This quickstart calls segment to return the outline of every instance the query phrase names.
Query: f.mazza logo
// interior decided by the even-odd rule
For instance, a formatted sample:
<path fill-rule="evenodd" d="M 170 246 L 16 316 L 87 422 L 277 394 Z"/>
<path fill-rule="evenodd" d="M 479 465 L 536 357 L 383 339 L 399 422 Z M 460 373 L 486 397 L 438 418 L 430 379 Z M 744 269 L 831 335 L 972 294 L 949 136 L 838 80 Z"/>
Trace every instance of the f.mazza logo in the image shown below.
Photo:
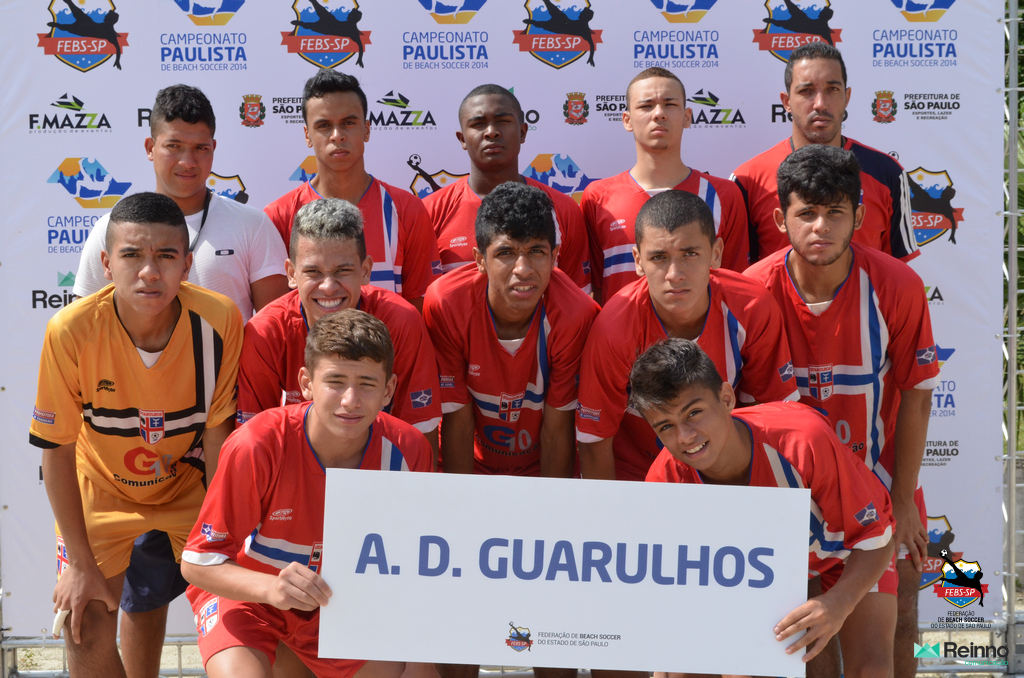
<path fill-rule="evenodd" d="M 368 116 L 371 127 L 380 129 L 397 128 L 434 128 L 436 123 L 430 111 L 414 110 L 410 108 L 410 99 L 395 90 L 391 90 L 383 97 L 376 102 L 388 107 L 388 111 L 369 111 Z"/>
<path fill-rule="evenodd" d="M 94 113 L 86 112 L 84 102 L 73 95 L 66 93 L 49 105 L 59 111 L 50 113 L 30 113 L 28 123 L 29 133 L 59 133 L 111 131 L 111 124 L 104 113 Z"/>

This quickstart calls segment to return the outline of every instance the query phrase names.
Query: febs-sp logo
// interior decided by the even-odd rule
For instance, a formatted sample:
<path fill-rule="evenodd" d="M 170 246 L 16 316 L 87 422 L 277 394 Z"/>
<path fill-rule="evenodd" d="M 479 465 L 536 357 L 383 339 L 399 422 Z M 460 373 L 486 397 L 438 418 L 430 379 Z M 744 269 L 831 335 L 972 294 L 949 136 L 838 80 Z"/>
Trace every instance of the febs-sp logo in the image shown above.
<path fill-rule="evenodd" d="M 984 595 L 988 589 L 988 585 L 980 583 L 983 577 L 983 571 L 978 561 L 965 561 L 959 557 L 956 561 L 950 559 L 948 550 L 944 549 L 939 553 L 944 563 L 942 567 L 942 577 L 933 587 L 935 594 L 958 608 L 962 608 L 975 602 L 979 602 L 980 606 L 984 608 Z"/>
<path fill-rule="evenodd" d="M 244 4 L 246 0 L 221 0 L 218 7 L 216 0 L 173 0 L 176 5 L 187 14 L 195 25 L 204 26 L 222 26 L 227 24 L 235 14 Z"/>
<path fill-rule="evenodd" d="M 363 15 L 356 0 L 344 0 L 329 9 L 316 0 L 295 0 L 292 7 L 297 19 L 291 22 L 294 27 L 291 31 L 282 32 L 282 45 L 286 46 L 289 53 L 297 53 L 305 60 L 318 67 L 333 68 L 348 60 L 358 52 L 357 65 L 362 68 L 365 46 L 370 44 L 370 31 L 361 31 L 357 25 Z"/>
<path fill-rule="evenodd" d="M 118 33 L 115 27 L 119 17 L 111 0 L 79 0 L 77 5 L 74 0 L 51 0 L 48 9 L 53 20 L 46 24 L 51 30 L 47 33 L 37 34 L 39 47 L 44 48 L 44 54 L 56 56 L 60 61 L 81 72 L 89 71 L 107 61 L 111 55 L 115 56 L 114 67 L 121 69 L 120 60 L 123 47 L 128 47 L 128 33 Z"/>
<path fill-rule="evenodd" d="M 661 12 L 665 19 L 672 23 L 698 23 L 715 4 L 718 0 L 699 0 L 686 4 L 681 3 L 670 0 L 651 0 L 652 4 Z"/>
<path fill-rule="evenodd" d="M 305 158 L 302 162 L 290 176 L 288 180 L 293 181 L 306 182 L 311 180 L 316 176 L 317 172 L 316 156 L 310 155 Z"/>
<path fill-rule="evenodd" d="M 122 198 L 132 184 L 128 182 L 117 182 L 97 160 L 86 158 L 66 158 L 48 179 L 46 183 L 59 184 L 83 207 L 110 209 Z"/>
<path fill-rule="evenodd" d="M 891 0 L 894 6 L 900 10 L 900 11 L 907 20 L 913 22 L 935 22 L 939 20 L 950 7 L 954 4 L 956 0 L 935 0 L 919 2 L 914 0 Z"/>
<path fill-rule="evenodd" d="M 765 25 L 763 29 L 754 29 L 753 42 L 757 43 L 760 51 L 768 51 L 777 58 L 783 61 L 788 61 L 791 52 L 799 46 L 812 42 L 823 41 L 833 45 L 841 41 L 841 29 L 832 29 L 828 21 L 834 17 L 834 11 L 827 0 L 822 5 L 820 0 L 765 0 L 765 6 L 769 15 L 763 21 Z"/>
<path fill-rule="evenodd" d="M 574 198 L 579 204 L 584 190 L 594 179 L 587 177 L 581 168 L 568 155 L 554 154 L 542 154 L 537 156 L 524 171 L 524 175 Z"/>
<path fill-rule="evenodd" d="M 523 627 L 516 627 L 511 621 L 509 624 L 510 628 L 509 635 L 505 641 L 507 646 L 518 652 L 525 650 L 530 650 L 532 645 L 531 634 L 529 628 Z"/>
<path fill-rule="evenodd" d="M 416 175 L 410 184 L 410 190 L 421 199 L 434 192 L 438 191 L 462 177 L 468 176 L 468 174 L 453 174 L 443 169 L 433 173 L 429 173 L 421 167 L 422 159 L 418 154 L 412 154 L 407 161 L 408 166 L 415 171 Z"/>
<path fill-rule="evenodd" d="M 955 238 L 959 223 L 963 221 L 963 208 L 952 207 L 952 201 L 956 194 L 953 181 L 946 170 L 935 172 L 919 167 L 908 172 L 914 232 L 918 246 L 932 242 L 948 231 L 950 243 L 956 244 Z"/>
<path fill-rule="evenodd" d="M 519 46 L 520 51 L 526 51 L 542 62 L 556 69 L 560 69 L 576 61 L 589 51 L 587 63 L 594 67 L 594 56 L 597 44 L 601 43 L 601 30 L 594 30 L 589 25 L 594 16 L 589 0 L 526 0 L 525 6 L 529 18 L 522 20 L 527 28 L 514 32 L 513 42 Z"/>
<path fill-rule="evenodd" d="M 438 24 L 467 24 L 484 5 L 488 0 L 464 0 L 460 3 L 449 0 L 419 0 L 420 4 L 427 10 Z"/>

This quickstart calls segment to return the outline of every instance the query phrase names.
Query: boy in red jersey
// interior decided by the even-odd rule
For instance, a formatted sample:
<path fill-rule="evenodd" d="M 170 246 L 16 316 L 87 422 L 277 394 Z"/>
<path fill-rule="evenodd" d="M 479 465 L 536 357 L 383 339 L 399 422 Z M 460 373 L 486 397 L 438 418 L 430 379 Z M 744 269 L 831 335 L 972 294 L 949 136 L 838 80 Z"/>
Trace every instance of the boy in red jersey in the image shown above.
<path fill-rule="evenodd" d="M 580 375 L 580 395 L 576 423 L 583 477 L 642 481 L 660 448 L 656 437 L 638 414 L 627 409 L 628 374 L 637 355 L 658 340 L 670 336 L 695 340 L 708 352 L 720 372 L 746 403 L 798 398 L 780 310 L 764 289 L 734 272 L 719 268 L 723 241 L 716 237 L 712 211 L 700 197 L 685 191 L 671 190 L 652 197 L 639 211 L 636 222 L 636 244 L 632 249 L 634 271 L 642 277 L 607 300 L 586 343 Z"/>
<path fill-rule="evenodd" d="M 406 667 L 403 663 L 318 659 L 319 607 L 327 604 L 332 593 L 321 575 L 326 468 L 354 468 L 390 471 L 430 471 L 431 451 L 424 437 L 411 426 L 382 412 L 395 390 L 397 380 L 392 371 L 394 352 L 385 324 L 360 310 L 348 309 L 322 317 L 311 329 L 299 381 L 306 399 L 313 401 L 264 411 L 230 436 L 222 451 L 221 472 L 213 480 L 183 555 L 183 574 L 193 585 L 186 591 L 195 615 L 204 665 L 210 676 L 270 676 L 279 640 L 289 646 L 318 677 L 398 677 Z"/>
<path fill-rule="evenodd" d="M 856 202 L 865 206 L 863 226 L 854 237 L 857 242 L 907 261 L 920 254 L 912 226 L 908 177 L 898 162 L 889 155 L 841 135 L 842 125 L 851 94 L 844 61 L 838 49 L 825 42 L 810 42 L 793 50 L 784 72 L 785 90 L 780 100 L 792 119 L 792 136 L 736 168 L 732 178 L 742 191 L 746 206 L 752 263 L 788 246 L 787 240 L 775 227 L 773 212 L 779 205 L 775 178 L 779 165 L 786 156 L 808 144 L 824 144 L 852 151 L 860 163 L 862 193 Z"/>
<path fill-rule="evenodd" d="M 879 251 L 850 240 L 864 219 L 865 207 L 859 204 L 861 172 L 855 154 L 832 146 L 816 144 L 799 149 L 782 162 L 777 175 L 779 208 L 774 217 L 778 230 L 785 232 L 792 245 L 760 261 L 745 273 L 768 288 L 782 309 L 802 402 L 818 409 L 831 421 L 839 437 L 890 490 L 896 523 L 897 567 L 900 582 L 895 664 L 896 676 L 912 675 L 916 665 L 912 648 L 917 639 L 917 597 L 921 564 L 928 542 L 923 492 L 918 487 L 918 475 L 924 450 L 931 406 L 931 393 L 939 374 L 936 348 L 921 279 L 909 266 Z"/>
<path fill-rule="evenodd" d="M 638 211 L 650 197 L 670 189 L 683 190 L 699 196 L 712 208 L 715 231 L 724 241 L 720 265 L 731 270 L 742 271 L 748 264 L 747 234 L 742 195 L 729 181 L 689 168 L 681 159 L 682 132 L 690 126 L 692 114 L 686 103 L 685 88 L 677 76 L 664 68 L 652 67 L 643 71 L 633 78 L 626 90 L 627 110 L 623 114 L 623 126 L 634 135 L 637 159 L 633 168 L 616 176 L 594 182 L 585 189 L 581 202 L 591 248 L 592 285 L 598 302 L 605 303 L 617 291 L 635 281 L 631 252 L 634 244 L 634 224 Z"/>
<path fill-rule="evenodd" d="M 891 569 L 894 527 L 888 496 L 870 472 L 845 450 L 826 420 L 805 405 L 789 402 L 764 404 L 735 410 L 736 396 L 731 386 L 721 380 L 718 370 L 696 343 L 680 339 L 668 339 L 653 346 L 635 362 L 630 375 L 631 405 L 643 414 L 665 446 L 647 476 L 649 482 L 703 483 L 809 489 L 811 493 L 808 578 L 821 576 L 823 592 L 789 613 L 773 629 L 780 642 L 806 629 L 804 636 L 787 647 L 789 654 L 808 647 L 803 661 L 812 661 L 838 631 L 844 651 L 846 675 L 888 677 L 892 670 L 892 641 L 896 615 L 895 576 Z"/>
<path fill-rule="evenodd" d="M 321 69 L 305 83 L 303 94 L 304 131 L 307 144 L 316 156 L 317 176 L 268 205 L 265 211 L 288 245 L 295 214 L 301 206 L 321 198 L 341 198 L 359 207 L 364 216 L 367 249 L 373 261 L 370 284 L 398 293 L 420 310 L 425 289 L 440 272 L 440 261 L 430 220 L 420 200 L 407 191 L 381 182 L 364 170 L 364 144 L 369 141 L 370 125 L 367 115 L 367 99 L 355 77 L 329 69 Z"/>
<path fill-rule="evenodd" d="M 397 294 L 369 284 L 372 262 L 366 251 L 361 212 L 343 199 L 326 198 L 304 205 L 297 214 L 291 236 L 290 255 L 285 267 L 293 291 L 270 304 L 247 324 L 240 363 L 238 422 L 243 423 L 259 412 L 279 405 L 301 402 L 299 371 L 303 364 L 308 328 L 324 315 L 348 308 L 357 308 L 383 320 L 394 343 L 397 384 L 389 413 L 413 425 L 427 436 L 433 448 L 437 449 L 437 429 L 441 417 L 440 398 L 434 350 L 422 319 L 414 307 Z"/>
<path fill-rule="evenodd" d="M 585 225 L 581 211 L 575 200 L 556 189 L 519 174 L 519 151 L 528 131 L 520 103 L 513 93 L 499 85 L 487 84 L 474 88 L 463 100 L 459 108 L 460 131 L 456 132 L 456 136 L 471 161 L 470 175 L 425 197 L 424 204 L 431 218 L 438 243 L 442 264 L 442 271 L 446 273 L 461 266 L 474 263 L 472 248 L 475 241 L 475 217 L 482 198 L 497 186 L 508 181 L 520 182 L 543 190 L 553 203 L 556 226 L 556 243 L 559 247 L 558 267 L 586 292 L 590 293 L 589 250 Z"/>

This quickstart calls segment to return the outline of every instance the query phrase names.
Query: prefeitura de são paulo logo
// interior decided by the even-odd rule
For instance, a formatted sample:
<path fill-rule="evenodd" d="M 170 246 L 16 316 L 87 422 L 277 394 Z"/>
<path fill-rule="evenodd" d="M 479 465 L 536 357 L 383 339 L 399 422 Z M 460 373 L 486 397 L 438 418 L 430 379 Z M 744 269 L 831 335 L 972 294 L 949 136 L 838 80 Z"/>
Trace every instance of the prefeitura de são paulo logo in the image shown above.
<path fill-rule="evenodd" d="M 243 102 L 239 108 L 239 115 L 242 126 L 251 127 L 258 127 L 263 125 L 266 114 L 266 109 L 261 100 L 261 95 L 253 94 L 243 95 Z"/>
<path fill-rule="evenodd" d="M 193 23 L 200 26 L 222 26 L 227 24 L 235 14 L 244 4 L 246 0 L 206 0 L 173 0 L 176 5 L 187 14 Z"/>
<path fill-rule="evenodd" d="M 671 0 L 651 0 L 652 4 L 661 12 L 665 19 L 672 23 L 698 23 L 715 4 L 719 0 L 697 0 L 687 3 L 675 2 Z"/>
<path fill-rule="evenodd" d="M 895 100 L 895 96 L 893 91 L 877 91 L 871 106 L 874 121 L 880 123 L 890 123 L 894 121 L 898 110 L 898 104 Z"/>
<path fill-rule="evenodd" d="M 450 0 L 418 0 L 421 5 L 430 12 L 435 21 L 440 24 L 467 24 L 484 5 L 488 0 L 465 0 L 461 2 Z"/>
<path fill-rule="evenodd" d="M 908 21 L 915 22 L 936 22 L 943 16 L 948 9 L 952 7 L 956 0 L 926 0 L 922 2 L 914 0 L 891 0 L 894 6 L 900 10 L 903 15 Z"/>
<path fill-rule="evenodd" d="M 110 209 L 122 198 L 130 187 L 131 182 L 117 182 L 97 159 L 75 158 L 65 158 L 46 182 L 61 185 L 82 207 Z"/>
<path fill-rule="evenodd" d="M 323 4 L 317 0 L 295 0 L 292 6 L 296 19 L 291 22 L 295 28 L 287 32 L 282 32 L 282 45 L 286 46 L 289 53 L 297 53 L 305 60 L 318 67 L 333 68 L 351 59 L 354 54 L 358 54 L 356 65 L 363 67 L 363 57 L 366 46 L 370 44 L 370 31 L 361 31 L 357 25 L 364 16 L 356 0 L 334 0 L 329 9 L 326 5 L 332 0 L 324 0 Z"/>
<path fill-rule="evenodd" d="M 591 29 L 590 22 L 595 16 L 588 0 L 526 0 L 524 5 L 529 18 L 522 20 L 527 28 L 514 31 L 513 42 L 519 46 L 520 51 L 530 52 L 534 57 L 553 68 L 560 69 L 574 62 L 589 52 L 587 63 L 594 67 L 594 56 L 597 44 L 601 43 L 601 30 Z"/>
<path fill-rule="evenodd" d="M 829 1 L 813 0 L 765 0 L 765 6 L 769 16 L 763 20 L 764 28 L 754 30 L 753 42 L 757 43 L 760 51 L 768 51 L 777 58 L 787 62 L 792 50 L 804 44 L 817 41 L 823 41 L 833 45 L 841 41 L 841 29 L 833 29 L 829 23 L 834 14 Z"/>
<path fill-rule="evenodd" d="M 412 154 L 407 161 L 408 166 L 417 173 L 410 184 L 410 190 L 421 199 L 434 192 L 438 191 L 462 177 L 468 176 L 468 174 L 453 174 L 444 169 L 431 173 L 421 167 L 422 159 L 418 154 Z"/>
<path fill-rule="evenodd" d="M 588 177 L 580 167 L 568 155 L 554 154 L 541 154 L 536 156 L 523 173 L 526 176 L 570 196 L 579 204 L 585 187 L 596 180 Z"/>
<path fill-rule="evenodd" d="M 915 236 L 918 245 L 923 245 L 934 241 L 948 231 L 950 243 L 956 244 L 956 233 L 959 223 L 963 221 L 963 208 L 953 207 L 952 202 L 956 194 L 952 179 L 946 170 L 932 171 L 919 167 L 907 172 L 911 196 L 912 216 Z"/>
<path fill-rule="evenodd" d="M 92 70 L 114 56 L 114 67 L 120 70 L 122 49 L 128 46 L 128 33 L 119 33 L 116 28 L 119 17 L 111 0 L 51 0 L 48 7 L 52 20 L 46 24 L 51 30 L 47 33 L 37 34 L 39 47 L 44 48 L 44 54 L 56 56 L 60 61 L 81 72 Z"/>

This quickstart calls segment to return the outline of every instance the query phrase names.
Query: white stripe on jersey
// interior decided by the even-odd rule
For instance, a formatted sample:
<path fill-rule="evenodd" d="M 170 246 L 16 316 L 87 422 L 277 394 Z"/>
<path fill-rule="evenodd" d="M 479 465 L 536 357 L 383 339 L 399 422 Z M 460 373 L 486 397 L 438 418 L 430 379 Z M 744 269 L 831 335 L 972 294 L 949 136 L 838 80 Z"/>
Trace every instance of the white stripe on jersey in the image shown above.
<path fill-rule="evenodd" d="M 214 330 L 208 321 L 200 316 L 200 322 L 203 357 L 203 363 L 202 368 L 205 388 L 202 421 L 206 422 L 206 416 L 212 405 L 216 383 L 214 340 Z"/>
<path fill-rule="evenodd" d="M 890 541 L 892 537 L 892 526 L 890 525 L 885 528 L 884 534 L 875 537 L 863 540 L 852 546 L 856 550 L 874 550 L 886 546 Z"/>
<path fill-rule="evenodd" d="M 458 261 L 460 262 L 442 263 L 442 272 L 446 274 L 447 273 L 463 266 L 476 263 L 472 261 Z"/>
<path fill-rule="evenodd" d="M 121 418 L 94 415 L 92 408 L 87 407 L 82 409 L 84 418 L 88 420 L 93 427 L 103 427 L 121 430 L 139 432 L 141 424 L 139 415 Z M 164 437 L 173 435 L 178 431 L 199 423 L 205 423 L 207 419 L 207 411 L 196 413 L 188 417 L 183 418 L 167 419 L 165 412 Z"/>
<path fill-rule="evenodd" d="M 736 348 L 741 352 L 745 342 L 746 328 L 732 315 L 727 303 L 721 302 L 722 311 L 723 335 L 726 339 L 725 354 L 727 381 L 733 386 L 738 386 L 737 381 L 742 368 L 742 355 L 733 351 L 732 332 L 729 326 L 730 319 L 734 319 L 737 325 L 736 336 Z M 748 394 L 740 391 L 739 399 L 744 402 L 754 402 L 754 398 Z"/>
<path fill-rule="evenodd" d="M 244 545 L 244 551 L 250 558 L 279 569 L 283 569 L 293 562 L 299 562 L 307 565 L 311 554 L 311 546 L 307 544 L 296 544 L 283 539 L 276 539 L 263 536 L 259 531 L 262 526 L 261 522 L 245 540 Z M 278 551 L 283 555 L 290 556 L 289 560 L 280 559 L 267 554 L 268 551 Z"/>
<path fill-rule="evenodd" d="M 399 466 L 398 470 L 403 471 L 409 471 L 409 468 L 404 457 L 396 446 L 390 440 L 382 437 L 381 460 L 380 468 L 384 471 L 390 471 L 394 465 Z"/>
<path fill-rule="evenodd" d="M 900 212 L 901 216 L 899 226 L 900 233 L 905 244 L 907 253 L 911 254 L 919 249 L 913 229 L 912 210 L 908 177 L 905 171 L 901 171 L 900 178 Z"/>
<path fill-rule="evenodd" d="M 186 549 L 182 553 L 182 560 L 191 564 L 201 566 L 209 566 L 220 565 L 229 559 L 228 556 L 220 553 L 191 551 Z"/>
<path fill-rule="evenodd" d="M 394 202 L 388 194 L 382 182 L 379 186 L 383 221 L 381 225 L 384 241 L 385 255 L 383 261 L 373 261 L 370 285 L 401 294 L 402 289 L 401 268 L 396 265 L 399 234 L 399 218 L 397 208 Z"/>
<path fill-rule="evenodd" d="M 613 274 L 625 272 L 631 272 L 635 271 L 635 265 L 632 253 L 633 245 L 620 245 L 603 250 L 603 256 L 605 261 L 617 255 L 629 255 L 627 260 L 608 266 L 606 265 L 603 271 L 603 277 L 607 277 Z"/>
<path fill-rule="evenodd" d="M 720 233 L 721 217 L 721 201 L 717 193 L 705 177 L 700 177 L 697 195 L 711 208 L 713 214 L 713 218 L 716 234 Z M 709 201 L 709 187 L 711 190 L 711 201 Z"/>

